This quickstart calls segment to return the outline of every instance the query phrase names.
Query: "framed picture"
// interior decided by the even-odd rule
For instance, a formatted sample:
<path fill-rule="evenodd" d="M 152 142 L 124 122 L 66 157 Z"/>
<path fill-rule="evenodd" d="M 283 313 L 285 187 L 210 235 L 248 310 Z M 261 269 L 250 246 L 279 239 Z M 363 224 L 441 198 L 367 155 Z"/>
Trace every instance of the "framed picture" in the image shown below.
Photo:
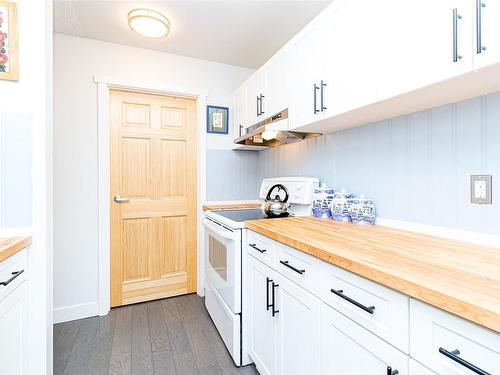
<path fill-rule="evenodd" d="M 0 79 L 11 80 L 19 80 L 18 42 L 17 6 L 17 4 L 8 1 L 0 0 Z"/>
<path fill-rule="evenodd" d="M 229 109 L 226 107 L 212 106 L 208 105 L 207 108 L 207 133 L 222 134 L 228 134 L 229 124 Z"/>

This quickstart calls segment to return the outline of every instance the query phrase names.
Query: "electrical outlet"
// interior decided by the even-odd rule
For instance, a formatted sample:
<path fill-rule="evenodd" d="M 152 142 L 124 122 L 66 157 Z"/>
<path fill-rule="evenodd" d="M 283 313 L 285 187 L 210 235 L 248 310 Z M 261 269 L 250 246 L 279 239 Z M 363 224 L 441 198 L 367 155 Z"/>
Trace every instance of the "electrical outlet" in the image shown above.
<path fill-rule="evenodd" d="M 491 204 L 492 202 L 491 186 L 492 186 L 492 175 L 470 175 L 471 187 L 471 203 L 480 204 Z"/>

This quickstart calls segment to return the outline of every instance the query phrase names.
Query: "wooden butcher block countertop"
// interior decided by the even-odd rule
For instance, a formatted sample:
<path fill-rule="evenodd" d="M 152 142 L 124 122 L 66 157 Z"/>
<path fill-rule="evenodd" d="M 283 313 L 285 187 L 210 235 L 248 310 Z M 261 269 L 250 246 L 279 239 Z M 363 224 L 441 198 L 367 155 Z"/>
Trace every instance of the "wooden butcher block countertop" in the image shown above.
<path fill-rule="evenodd" d="M 256 232 L 386 286 L 500 333 L 500 248 L 488 247 L 378 226 L 362 226 L 309 217 L 294 217 L 281 219 L 246 221 L 246 227 Z"/>
<path fill-rule="evenodd" d="M 20 251 L 26 247 L 31 243 L 31 236 L 17 236 L 11 237 L 0 238 L 0 262 L 12 255 Z"/>

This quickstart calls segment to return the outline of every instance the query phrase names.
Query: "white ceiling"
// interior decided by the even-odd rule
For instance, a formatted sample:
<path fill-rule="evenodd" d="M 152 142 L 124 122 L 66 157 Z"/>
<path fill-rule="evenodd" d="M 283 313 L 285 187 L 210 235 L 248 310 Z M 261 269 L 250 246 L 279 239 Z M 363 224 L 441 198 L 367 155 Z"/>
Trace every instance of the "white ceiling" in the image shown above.
<path fill-rule="evenodd" d="M 215 1 L 205 0 L 191 1 L 126 1 L 54 0 L 54 30 L 61 33 L 172 53 L 224 63 L 253 68 L 258 68 L 296 33 L 324 8 L 333 0 L 285 1 L 278 0 L 256 1 L 243 1 L 237 0 Z M 160 39 L 149 39 L 132 32 L 128 27 L 126 16 L 131 9 L 147 7 L 160 12 L 170 19 L 172 25 L 170 36 Z"/>

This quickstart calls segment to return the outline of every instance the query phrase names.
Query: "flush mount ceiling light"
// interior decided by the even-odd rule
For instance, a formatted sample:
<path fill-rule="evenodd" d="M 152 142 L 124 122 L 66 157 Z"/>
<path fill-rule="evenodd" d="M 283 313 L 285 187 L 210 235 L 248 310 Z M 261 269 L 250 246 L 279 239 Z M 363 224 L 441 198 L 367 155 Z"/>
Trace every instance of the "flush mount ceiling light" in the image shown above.
<path fill-rule="evenodd" d="M 160 38 L 166 36 L 170 30 L 170 21 L 162 14 L 149 9 L 136 9 L 129 12 L 127 17 L 129 27 L 135 32 L 146 37 L 153 38 Z"/>

